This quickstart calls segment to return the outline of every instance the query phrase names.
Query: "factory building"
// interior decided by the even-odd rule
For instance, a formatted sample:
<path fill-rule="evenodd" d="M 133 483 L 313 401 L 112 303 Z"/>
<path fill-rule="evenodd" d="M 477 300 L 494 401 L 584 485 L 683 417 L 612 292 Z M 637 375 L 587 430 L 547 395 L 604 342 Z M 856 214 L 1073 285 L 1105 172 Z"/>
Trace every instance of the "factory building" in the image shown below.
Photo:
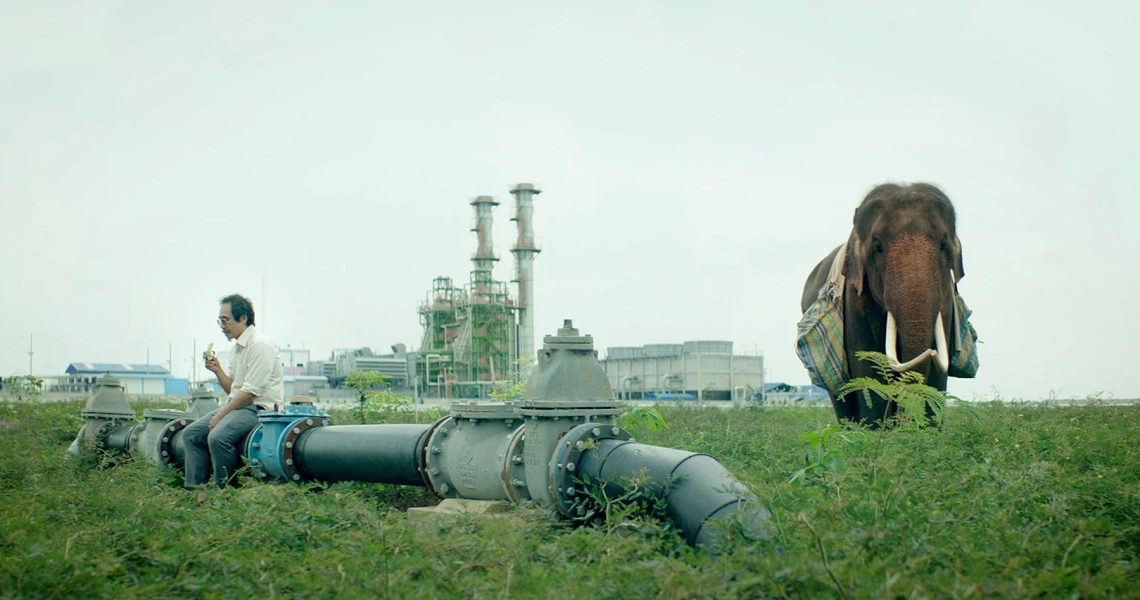
<path fill-rule="evenodd" d="M 413 376 L 414 356 L 408 353 L 404 344 L 392 345 L 392 354 L 377 354 L 370 347 L 333 349 L 328 360 L 308 362 L 306 371 L 307 377 L 325 377 L 331 387 L 340 386 L 346 377 L 357 371 L 377 372 L 389 377 L 388 384 L 392 389 L 401 390 L 410 389 Z"/>
<path fill-rule="evenodd" d="M 508 379 L 512 371 L 519 368 L 518 357 L 534 356 L 534 259 L 540 250 L 535 242 L 532 220 L 534 196 L 541 193 L 534 184 L 520 183 L 510 190 L 515 199 L 514 221 L 519 232 L 511 252 L 515 257 L 515 278 L 518 294 L 512 299 L 508 283 L 494 279 L 494 267 L 499 258 L 495 255 L 492 236 L 493 208 L 499 204 L 492 196 L 479 196 L 470 202 L 474 210 L 473 230 L 477 239 L 476 250 L 471 258 L 473 265 L 467 285 L 459 286 L 449 277 L 436 277 L 418 311 L 423 332 L 419 353 L 414 357 L 415 384 L 426 396 L 448 398 L 484 398 L 497 382 Z"/>
<path fill-rule="evenodd" d="M 181 395 L 187 393 L 189 382 L 185 379 L 173 378 L 168 370 L 163 366 L 151 364 L 103 363 L 71 362 L 66 369 L 64 377 L 54 377 L 47 384 L 47 389 L 54 392 L 87 393 L 93 391 L 96 378 L 109 374 L 117 378 L 127 394 L 136 395 Z"/>
<path fill-rule="evenodd" d="M 705 400 L 744 400 L 750 398 L 756 390 L 763 390 L 763 355 L 742 355 L 734 354 L 732 341 L 706 341 L 664 344 L 649 344 L 638 347 L 612 347 L 607 349 L 605 358 L 601 362 L 616 395 L 621 399 L 691 398 Z"/>

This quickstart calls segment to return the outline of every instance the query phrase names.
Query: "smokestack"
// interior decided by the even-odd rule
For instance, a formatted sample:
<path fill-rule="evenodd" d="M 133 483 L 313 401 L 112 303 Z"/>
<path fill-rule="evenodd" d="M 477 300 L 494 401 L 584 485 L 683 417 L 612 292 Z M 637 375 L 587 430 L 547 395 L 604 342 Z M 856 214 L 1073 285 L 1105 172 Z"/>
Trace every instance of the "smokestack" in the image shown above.
<path fill-rule="evenodd" d="M 494 254 L 492 231 L 493 218 L 492 213 L 493 207 L 500 205 L 492 196 L 478 196 L 470 203 L 475 209 L 475 222 L 472 229 L 477 235 L 477 249 L 472 258 L 474 270 L 492 272 L 495 263 L 499 260 Z"/>
<path fill-rule="evenodd" d="M 532 219 L 533 215 L 533 197 L 541 192 L 534 184 L 519 183 L 509 192 L 515 196 L 516 206 L 515 215 L 511 220 L 517 222 L 518 236 L 515 246 L 511 250 L 516 259 L 516 281 L 518 285 L 519 319 L 519 358 L 535 357 L 534 334 L 534 289 L 533 266 L 534 258 L 540 251 L 535 244 Z"/>

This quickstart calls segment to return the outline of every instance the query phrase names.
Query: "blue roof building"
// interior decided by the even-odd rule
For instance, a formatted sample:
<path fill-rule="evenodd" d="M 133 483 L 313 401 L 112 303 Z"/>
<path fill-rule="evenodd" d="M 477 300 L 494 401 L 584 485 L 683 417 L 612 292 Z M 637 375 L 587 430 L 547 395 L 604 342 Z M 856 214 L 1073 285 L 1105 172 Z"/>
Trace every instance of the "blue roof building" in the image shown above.
<path fill-rule="evenodd" d="M 70 375 L 76 375 L 89 374 L 102 375 L 108 372 L 117 377 L 122 374 L 164 375 L 169 375 L 169 371 L 161 365 L 153 364 L 100 363 L 74 362 L 69 364 L 65 372 Z"/>
<path fill-rule="evenodd" d="M 187 383 L 185 379 L 174 379 L 164 366 L 155 364 L 100 363 L 74 362 L 69 364 L 65 371 L 68 377 L 61 385 L 66 387 L 66 391 L 87 393 L 93 390 L 95 379 L 109 373 L 121 381 L 127 394 L 146 395 L 182 395 L 187 393 Z"/>

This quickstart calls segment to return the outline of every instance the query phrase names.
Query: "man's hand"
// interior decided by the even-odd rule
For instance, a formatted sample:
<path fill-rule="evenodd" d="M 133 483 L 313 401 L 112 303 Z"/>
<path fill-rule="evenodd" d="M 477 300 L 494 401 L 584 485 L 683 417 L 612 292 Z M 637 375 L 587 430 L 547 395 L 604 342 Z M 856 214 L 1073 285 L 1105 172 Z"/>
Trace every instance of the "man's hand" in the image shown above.
<path fill-rule="evenodd" d="M 204 355 L 204 360 L 205 368 L 215 374 L 223 373 L 220 361 L 216 356 L 210 357 Z"/>
<path fill-rule="evenodd" d="M 213 430 L 222 420 L 226 415 L 220 412 L 218 414 L 214 415 L 211 419 L 209 423 L 209 430 Z"/>

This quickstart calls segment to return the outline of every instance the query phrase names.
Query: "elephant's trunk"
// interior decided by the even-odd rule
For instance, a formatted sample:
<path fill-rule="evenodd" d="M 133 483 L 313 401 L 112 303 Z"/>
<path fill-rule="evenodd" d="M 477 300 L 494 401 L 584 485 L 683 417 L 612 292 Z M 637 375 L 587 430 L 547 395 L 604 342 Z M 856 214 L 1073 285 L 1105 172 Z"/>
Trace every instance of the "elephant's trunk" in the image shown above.
<path fill-rule="evenodd" d="M 887 317 L 885 344 L 886 353 L 892 360 L 892 367 L 897 373 L 917 368 L 926 374 L 930 373 L 929 367 L 923 368 L 922 364 L 931 359 L 944 373 L 949 357 L 945 326 L 953 316 L 943 307 L 944 283 L 941 276 L 948 276 L 940 267 L 938 250 L 935 244 L 919 236 L 903 236 L 911 239 L 900 239 L 890 253 L 885 280 Z"/>

